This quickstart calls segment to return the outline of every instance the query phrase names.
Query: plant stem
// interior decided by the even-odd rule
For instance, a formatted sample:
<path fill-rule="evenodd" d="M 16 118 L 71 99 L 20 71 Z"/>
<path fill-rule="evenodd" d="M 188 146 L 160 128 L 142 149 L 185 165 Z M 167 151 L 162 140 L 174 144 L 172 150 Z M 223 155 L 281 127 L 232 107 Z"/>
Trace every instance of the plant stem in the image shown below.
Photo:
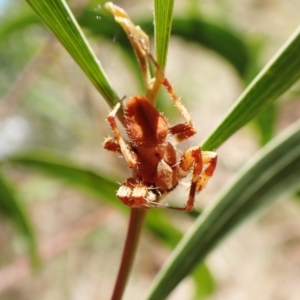
<path fill-rule="evenodd" d="M 118 274 L 113 293 L 111 300 L 121 300 L 129 277 L 134 260 L 139 240 L 141 232 L 146 215 L 147 209 L 140 209 L 132 208 L 131 211 L 129 224 L 121 261 Z"/>

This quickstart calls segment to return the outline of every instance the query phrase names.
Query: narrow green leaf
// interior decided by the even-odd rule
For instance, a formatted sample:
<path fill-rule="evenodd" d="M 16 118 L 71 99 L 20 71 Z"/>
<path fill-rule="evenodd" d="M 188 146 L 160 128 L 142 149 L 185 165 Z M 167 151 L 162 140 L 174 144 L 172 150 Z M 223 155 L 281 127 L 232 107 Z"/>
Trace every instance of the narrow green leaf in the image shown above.
<path fill-rule="evenodd" d="M 7 42 L 11 35 L 22 30 L 26 29 L 27 27 L 40 22 L 37 16 L 33 13 L 31 9 L 27 9 L 30 11 L 22 11 L 22 14 L 11 17 L 9 20 L 5 20 L 5 22 L 1 21 L 0 32 L 0 43 Z"/>
<path fill-rule="evenodd" d="M 216 52 L 223 57 L 233 65 L 241 77 L 243 78 L 247 73 L 250 62 L 250 51 L 243 38 L 233 31 L 232 29 L 221 26 L 216 23 L 205 21 L 199 17 L 191 16 L 174 17 L 172 27 L 172 35 L 180 36 L 187 41 L 198 43 Z"/>
<path fill-rule="evenodd" d="M 188 16 L 173 17 L 172 30 L 172 34 L 181 37 L 188 41 L 200 44 L 216 52 L 230 62 L 236 69 L 241 76 L 244 77 L 249 65 L 249 50 L 243 39 L 239 36 L 231 29 L 222 27 L 214 23 L 205 21 L 198 17 Z M 120 28 L 116 27 L 113 17 L 107 14 L 104 9 L 95 11 L 89 8 L 84 10 L 82 14 L 78 17 L 79 24 L 87 29 L 93 34 L 103 36 L 110 40 L 116 39 L 117 41 L 127 53 L 131 55 L 132 60 L 136 63 L 135 55 L 133 55 L 131 46 L 125 34 Z M 4 41 L 17 31 L 22 30 L 26 30 L 28 26 L 35 24 L 39 24 L 40 20 L 30 12 L 22 12 L 22 14 L 14 17 L 0 27 L 0 41 Z M 153 20 L 146 18 L 134 20 L 135 24 L 141 25 L 139 26 L 151 36 L 153 33 Z"/>
<path fill-rule="evenodd" d="M 118 200 L 117 200 L 115 195 L 118 186 L 116 182 L 111 180 L 108 178 L 99 174 L 95 171 L 78 165 L 65 157 L 56 156 L 47 152 L 36 151 L 13 156 L 5 161 L 15 165 L 19 165 L 45 174 L 50 176 L 87 193 L 92 196 L 107 202 L 118 207 L 123 208 L 125 206 Z"/>
<path fill-rule="evenodd" d="M 214 279 L 207 266 L 207 265 L 203 264 L 198 265 L 194 271 L 193 272 L 193 277 L 195 285 L 195 289 L 194 298 L 196 300 L 206 299 L 210 296 L 212 295 L 215 290 L 215 283 Z"/>
<path fill-rule="evenodd" d="M 214 149 L 218 147 L 234 133 L 257 115 L 268 107 L 281 95 L 291 87 L 300 77 L 300 26 L 287 42 L 269 62 L 250 84 L 238 99 L 223 120 L 211 135 L 207 138 L 203 144 L 203 149 Z"/>
<path fill-rule="evenodd" d="M 268 144 L 260 151 L 245 165 L 237 176 L 232 182 L 220 195 L 213 205 L 204 211 L 196 221 L 190 230 L 184 237 L 175 249 L 159 273 L 145 299 L 150 300 L 154 300 L 166 299 L 167 296 L 182 279 L 189 274 L 220 241 L 232 230 L 240 223 L 256 211 L 271 202 L 276 200 L 284 195 L 291 194 L 299 188 L 300 184 L 300 122 L 299 122 Z"/>
<path fill-rule="evenodd" d="M 22 235 L 26 238 L 28 245 L 29 252 L 34 266 L 38 266 L 38 258 L 35 237 L 33 232 L 32 225 L 29 221 L 28 217 L 21 202 L 17 198 L 13 189 L 13 188 L 4 177 L 0 173 L 0 212 L 8 218 L 16 227 Z"/>
<path fill-rule="evenodd" d="M 172 35 L 176 35 L 188 41 L 197 43 L 214 51 L 220 55 L 235 67 L 238 73 L 242 77 L 246 75 L 250 63 L 249 50 L 246 44 L 241 37 L 231 30 L 200 19 L 193 16 L 187 16 L 177 17 L 175 16 L 173 20 L 172 29 Z M 110 18 L 100 11 L 95 13 L 93 10 L 85 10 L 78 20 L 81 26 L 88 29 L 92 34 L 103 36 L 111 40 L 116 39 L 117 43 L 122 46 L 122 48 L 126 53 L 136 74 L 141 74 L 137 68 L 136 59 L 133 54 L 131 46 L 124 32 L 119 28 L 114 26 L 114 20 L 110 16 Z M 146 18 L 134 20 L 135 24 L 138 24 L 150 37 L 153 33 L 153 20 L 146 17 Z M 96 18 L 99 13 L 102 21 L 102 26 L 99 26 L 99 22 Z M 163 104 L 159 103 L 157 104 L 161 106 Z"/>
<path fill-rule="evenodd" d="M 246 73 L 249 63 L 249 50 L 243 39 L 232 30 L 220 26 L 214 23 L 205 21 L 198 17 L 198 18 L 189 15 L 180 17 L 174 16 L 172 24 L 172 34 L 180 37 L 188 41 L 200 44 L 216 52 L 230 62 L 235 67 L 239 74 L 243 77 Z M 111 40 L 115 37 L 117 37 L 117 41 L 122 47 L 128 51 L 131 50 L 130 44 L 124 33 L 116 27 L 114 26 L 112 18 L 108 18 L 102 11 L 97 12 L 90 10 L 85 10 L 78 20 L 80 25 L 90 30 L 91 33 L 104 36 Z M 139 25 L 149 35 L 153 35 L 153 20 L 148 18 L 141 19 L 135 19 L 134 23 Z M 99 26 L 99 21 L 95 18 L 99 13 L 102 21 L 103 20 L 102 26 Z"/>
<path fill-rule="evenodd" d="M 257 131 L 260 138 L 260 145 L 262 146 L 264 145 L 272 139 L 275 133 L 276 122 L 277 118 L 277 114 L 278 110 L 275 104 L 273 104 L 264 111 L 257 116 L 253 121 L 253 123 Z"/>
<path fill-rule="evenodd" d="M 72 187 L 84 192 L 109 205 L 111 205 L 124 212 L 129 212 L 129 208 L 122 203 L 116 196 L 116 190 L 118 189 L 118 185 L 115 181 L 110 179 L 94 170 L 87 168 L 81 166 L 64 157 L 51 154 L 46 152 L 36 151 L 12 157 L 1 163 L 9 163 L 27 168 L 30 170 L 37 171 L 62 181 Z M 167 221 L 162 211 L 158 210 L 151 210 L 146 220 L 146 227 L 165 244 L 170 247 L 175 247 L 182 235 L 176 228 Z"/>
<path fill-rule="evenodd" d="M 169 41 L 172 23 L 172 17 L 174 2 L 174 0 L 163 0 L 165 1 L 158 0 L 154 0 L 154 30 L 155 40 L 156 56 L 159 66 L 164 70 L 166 65 L 168 48 Z"/>
<path fill-rule="evenodd" d="M 70 54 L 85 73 L 110 106 L 114 106 L 119 100 L 117 95 L 111 86 L 99 61 L 89 45 L 76 20 L 68 6 L 64 0 L 26 0 L 38 15 L 47 25 Z"/>
<path fill-rule="evenodd" d="M 160 209 L 151 209 L 148 213 L 146 221 L 146 226 L 149 231 L 153 234 L 166 246 L 172 249 L 176 246 L 182 237 L 182 233 L 175 227 L 171 224 L 166 216 L 165 212 L 164 212 Z"/>
<path fill-rule="evenodd" d="M 12 157 L 6 161 L 35 171 L 41 172 L 63 182 L 100 200 L 114 206 L 124 212 L 129 212 L 129 208 L 119 201 L 116 196 L 116 191 L 118 187 L 118 184 L 93 170 L 88 169 L 78 165 L 66 158 L 57 156 L 49 153 L 37 151 Z M 164 244 L 170 248 L 174 248 L 178 243 L 182 236 L 181 232 L 168 221 L 163 211 L 158 209 L 154 209 L 149 211 L 146 221 L 146 228 Z M 198 271 L 194 277 L 198 278 Z"/>

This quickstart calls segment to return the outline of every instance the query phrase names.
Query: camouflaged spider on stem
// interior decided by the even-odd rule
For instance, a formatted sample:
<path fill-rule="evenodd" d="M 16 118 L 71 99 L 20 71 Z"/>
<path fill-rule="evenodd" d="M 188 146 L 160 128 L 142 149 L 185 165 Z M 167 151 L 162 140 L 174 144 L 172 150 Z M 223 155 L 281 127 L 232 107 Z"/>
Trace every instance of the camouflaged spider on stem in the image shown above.
<path fill-rule="evenodd" d="M 179 152 L 173 144 L 168 139 L 168 135 L 173 135 L 178 141 L 182 141 L 194 135 L 196 131 L 192 124 L 191 118 L 175 93 L 168 80 L 164 78 L 163 83 L 181 113 L 184 117 L 186 122 L 170 127 L 165 118 L 145 97 L 139 95 L 131 97 L 124 106 L 125 127 L 129 140 L 125 141 L 122 137 L 116 123 L 116 114 L 121 106 L 121 102 L 116 105 L 109 115 L 107 119 L 114 133 L 114 138 L 107 138 L 104 143 L 104 148 L 111 151 L 122 154 L 128 165 L 132 170 L 132 177 L 126 180 L 121 186 L 117 192 L 117 197 L 125 204 L 131 207 L 142 208 L 161 207 L 189 211 L 193 209 L 195 198 L 195 194 L 203 189 L 212 175 L 215 169 L 217 161 L 217 155 L 215 152 L 203 151 L 198 147 L 192 147 L 185 151 L 180 157 Z M 179 181 L 187 175 L 191 168 L 193 169 L 190 190 L 188 200 L 185 206 L 181 208 L 172 207 L 158 202 L 178 185 Z"/>
<path fill-rule="evenodd" d="M 122 137 L 116 123 L 116 115 L 122 104 L 119 102 L 110 113 L 107 120 L 114 133 L 114 137 L 107 138 L 104 143 L 104 148 L 111 151 L 122 154 L 128 165 L 132 170 L 132 176 L 123 183 L 117 192 L 117 197 L 126 205 L 136 208 L 148 208 L 157 207 L 188 211 L 193 210 L 195 199 L 195 194 L 203 189 L 214 172 L 217 161 L 217 156 L 216 152 L 201 151 L 200 147 L 192 147 L 188 149 L 181 155 L 173 143 L 167 139 L 170 135 L 175 137 L 179 142 L 187 139 L 196 133 L 190 115 L 177 96 L 171 85 L 149 50 L 148 38 L 145 38 L 146 34 L 138 27 L 133 24 L 125 12 L 111 3 L 108 3 L 109 8 L 124 28 L 135 50 L 139 61 L 143 66 L 142 73 L 145 80 L 146 90 L 146 97 L 139 95 L 131 97 L 124 106 L 124 126 L 129 139 L 125 141 Z M 153 105 L 153 99 L 149 102 L 149 95 L 154 95 L 153 86 L 158 82 L 165 87 L 185 122 L 171 127 L 165 118 Z M 192 176 L 188 199 L 185 207 L 172 207 L 158 202 L 171 191 L 175 189 L 181 179 L 187 176 L 192 168 Z M 156 70 L 155 78 L 151 78 L 148 73 L 149 69 L 148 60 L 152 62 Z"/>

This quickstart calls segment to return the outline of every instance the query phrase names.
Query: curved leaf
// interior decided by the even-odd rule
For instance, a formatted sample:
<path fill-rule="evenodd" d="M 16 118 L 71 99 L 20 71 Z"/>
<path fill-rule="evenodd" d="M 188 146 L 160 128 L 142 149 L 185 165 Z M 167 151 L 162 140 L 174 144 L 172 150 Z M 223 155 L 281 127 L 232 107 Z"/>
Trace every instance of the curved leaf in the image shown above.
<path fill-rule="evenodd" d="M 184 38 L 185 40 L 198 43 L 216 52 L 232 64 L 243 79 L 246 75 L 250 61 L 249 49 L 242 37 L 241 37 L 231 29 L 221 26 L 216 23 L 206 21 L 192 15 L 193 16 L 179 17 L 174 17 L 172 29 L 172 34 Z"/>
<path fill-rule="evenodd" d="M 174 16 L 172 24 L 172 34 L 183 38 L 188 41 L 197 43 L 206 47 L 216 52 L 230 62 L 234 66 L 241 77 L 245 77 L 250 61 L 249 50 L 243 39 L 232 30 L 221 26 L 215 23 L 206 21 L 198 17 L 186 15 L 188 16 Z M 100 35 L 111 40 L 115 39 L 128 53 L 133 54 L 130 43 L 122 30 L 116 24 L 112 17 L 103 9 L 95 11 L 90 9 L 85 9 L 82 14 L 78 17 L 78 21 L 81 26 L 87 29 L 92 33 L 96 35 Z M 9 35 L 21 29 L 23 30 L 31 25 L 40 23 L 40 20 L 30 12 L 22 12 L 22 14 L 14 17 L 0 27 L 0 41 L 7 39 Z M 134 22 L 142 27 L 149 35 L 153 35 L 153 20 L 148 18 L 135 20 Z M 135 62 L 135 56 L 131 55 L 132 60 Z"/>
<path fill-rule="evenodd" d="M 32 224 L 30 223 L 23 206 L 19 200 L 18 200 L 12 187 L 4 177 L 0 173 L 0 212 L 16 225 L 17 229 L 23 234 L 26 239 L 28 243 L 29 252 L 32 259 L 33 265 L 37 266 L 38 260 L 37 250 L 35 237 L 32 228 Z"/>
<path fill-rule="evenodd" d="M 246 74 L 250 60 L 249 50 L 243 39 L 232 30 L 220 26 L 214 23 L 203 20 L 199 17 L 197 17 L 188 15 L 180 17 L 174 16 L 172 24 L 172 34 L 183 38 L 188 41 L 197 43 L 206 47 L 216 52 L 230 62 L 236 69 L 243 78 Z M 124 48 L 131 51 L 130 45 L 124 33 L 113 25 L 113 19 L 107 18 L 107 16 L 101 12 L 96 12 L 89 10 L 85 10 L 78 20 L 80 25 L 90 30 L 91 33 L 104 36 L 110 39 L 116 38 L 117 42 Z M 153 20 L 148 18 L 134 20 L 135 24 L 137 24 L 149 35 L 153 34 Z M 96 17 L 98 14 L 101 18 L 102 22 L 100 27 Z"/>
<path fill-rule="evenodd" d="M 76 20 L 65 1 L 61 0 L 26 0 L 35 11 L 39 17 L 43 20 L 74 59 L 108 103 L 113 106 L 119 101 L 118 97 L 111 86 L 99 61 L 89 45 Z"/>
<path fill-rule="evenodd" d="M 115 207 L 124 212 L 129 212 L 129 208 L 122 203 L 116 196 L 116 191 L 119 185 L 115 181 L 110 179 L 94 170 L 83 167 L 71 161 L 65 157 L 55 155 L 45 152 L 34 151 L 29 153 L 14 156 L 2 162 L 3 163 L 8 162 L 14 165 L 25 167 L 31 170 L 40 172 L 59 180 L 61 180 L 72 187 L 80 190 L 106 203 Z M 170 247 L 174 247 L 178 242 L 182 235 L 176 228 L 167 221 L 163 213 L 158 210 L 151 210 L 146 220 L 146 227 L 154 234 L 161 239 L 164 243 Z"/>
<path fill-rule="evenodd" d="M 74 188 L 78 189 L 109 204 L 114 206 L 124 212 L 129 212 L 129 208 L 119 201 L 116 196 L 116 192 L 118 185 L 116 182 L 100 174 L 95 171 L 78 165 L 66 158 L 57 156 L 49 153 L 35 151 L 33 152 L 12 157 L 2 163 L 8 162 L 12 164 L 27 168 L 31 170 L 40 172 L 60 180 Z M 164 213 L 164 212 L 158 209 L 154 209 L 149 211 L 146 221 L 146 228 L 164 244 L 169 248 L 173 248 L 178 244 L 183 234 L 169 222 Z M 200 276 L 206 276 L 208 271 L 202 265 L 196 272 L 194 276 L 196 279 Z M 211 277 L 205 277 L 209 285 L 209 289 L 210 291 L 213 280 Z M 196 289 L 200 292 L 205 291 L 204 287 Z"/>
<path fill-rule="evenodd" d="M 278 109 L 274 102 L 270 107 L 269 107 L 261 113 L 254 119 L 253 124 L 260 138 L 259 145 L 263 146 L 273 138 L 275 134 L 276 123 L 278 114 Z"/>
<path fill-rule="evenodd" d="M 115 181 L 113 181 L 106 177 L 99 174 L 95 171 L 78 165 L 65 157 L 56 156 L 47 152 L 35 151 L 31 152 L 9 157 L 5 162 L 9 162 L 15 165 L 19 165 L 35 171 L 41 172 L 56 179 L 61 180 L 65 183 L 83 191 L 98 199 L 107 200 L 112 204 L 118 207 L 125 208 L 123 204 L 117 200 L 115 196 L 118 185 Z"/>
<path fill-rule="evenodd" d="M 13 17 L 8 20 L 5 20 L 5 22 L 2 21 L 0 28 L 0 41 L 1 43 L 6 42 L 12 34 L 19 31 L 27 28 L 27 27 L 37 23 L 40 23 L 40 21 L 36 15 L 31 11 L 22 11 L 22 14 Z"/>
<path fill-rule="evenodd" d="M 298 189 L 300 185 L 300 122 L 297 122 L 294 126 L 268 144 L 251 159 L 242 169 L 237 176 L 220 195 L 217 201 L 209 208 L 203 212 L 175 249 L 157 276 L 150 291 L 144 299 L 151 300 L 167 299 L 165 298 L 181 280 L 190 273 L 219 242 L 232 230 L 240 223 L 260 208 L 284 195 L 292 193 Z"/>
<path fill-rule="evenodd" d="M 192 275 L 193 275 L 194 283 L 196 287 L 194 297 L 192 297 L 196 300 L 206 299 L 210 296 L 212 295 L 216 288 L 214 279 L 210 271 L 206 265 L 202 263 L 203 264 L 199 264 L 193 272 Z"/>
<path fill-rule="evenodd" d="M 292 86 L 300 77 L 300 26 L 286 43 L 255 78 L 241 95 L 213 133 L 207 138 L 203 144 L 203 149 L 214 149 L 218 147 L 239 129 L 268 107 L 280 96 Z"/>

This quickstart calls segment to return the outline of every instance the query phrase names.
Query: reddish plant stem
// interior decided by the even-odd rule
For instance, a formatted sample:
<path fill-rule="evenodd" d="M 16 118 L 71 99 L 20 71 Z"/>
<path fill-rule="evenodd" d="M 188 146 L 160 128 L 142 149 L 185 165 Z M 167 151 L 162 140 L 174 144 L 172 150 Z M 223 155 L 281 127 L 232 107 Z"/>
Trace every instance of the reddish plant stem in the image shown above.
<path fill-rule="evenodd" d="M 146 209 L 141 209 L 131 208 L 130 219 L 128 227 L 127 234 L 123 251 L 121 262 L 118 273 L 111 300 L 121 300 L 126 287 L 127 282 L 129 278 L 134 260 L 137 248 L 147 211 Z"/>

